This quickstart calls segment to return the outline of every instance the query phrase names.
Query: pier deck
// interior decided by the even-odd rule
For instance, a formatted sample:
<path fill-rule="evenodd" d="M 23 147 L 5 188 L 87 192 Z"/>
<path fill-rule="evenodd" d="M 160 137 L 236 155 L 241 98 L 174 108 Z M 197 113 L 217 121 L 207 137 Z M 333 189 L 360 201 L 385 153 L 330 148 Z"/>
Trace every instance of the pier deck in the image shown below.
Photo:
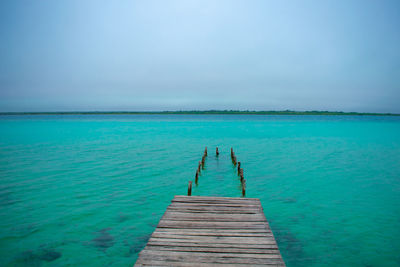
<path fill-rule="evenodd" d="M 175 196 L 149 240 L 146 246 L 140 253 L 135 266 L 217 266 L 221 265 L 240 266 L 285 266 L 273 234 L 265 217 L 259 199 L 247 198 L 207 197 L 187 196 Z"/>

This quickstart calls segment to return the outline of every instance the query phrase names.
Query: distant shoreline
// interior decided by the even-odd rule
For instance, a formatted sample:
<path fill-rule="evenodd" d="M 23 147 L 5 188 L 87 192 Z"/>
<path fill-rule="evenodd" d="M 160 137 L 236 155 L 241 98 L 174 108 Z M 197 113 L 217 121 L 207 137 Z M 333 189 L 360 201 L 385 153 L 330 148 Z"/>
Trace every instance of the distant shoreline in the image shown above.
<path fill-rule="evenodd" d="M 293 111 L 289 110 L 281 111 L 251 111 L 229 110 L 208 110 L 204 111 L 92 111 L 82 112 L 78 111 L 74 112 L 0 112 L 0 115 L 325 115 L 368 116 L 400 116 L 400 114 L 390 113 L 367 113 L 351 112 L 329 111 Z"/>

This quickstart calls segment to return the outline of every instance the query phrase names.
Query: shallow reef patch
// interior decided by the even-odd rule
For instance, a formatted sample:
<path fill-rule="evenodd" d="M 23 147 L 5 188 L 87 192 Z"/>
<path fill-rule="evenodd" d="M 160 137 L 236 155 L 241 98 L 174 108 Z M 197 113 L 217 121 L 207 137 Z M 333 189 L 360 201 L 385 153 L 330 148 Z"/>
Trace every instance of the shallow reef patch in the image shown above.
<path fill-rule="evenodd" d="M 110 228 L 106 228 L 99 231 L 96 237 L 91 240 L 91 244 L 100 249 L 104 251 L 113 246 L 114 244 L 114 237 L 107 232 L 112 229 Z"/>
<path fill-rule="evenodd" d="M 43 261 L 50 262 L 55 260 L 61 257 L 62 253 L 52 248 L 45 247 L 41 246 L 39 249 L 32 251 L 34 250 L 27 250 L 20 253 L 16 256 L 14 261 L 14 265 L 19 266 L 33 266 L 31 267 L 41 266 Z"/>

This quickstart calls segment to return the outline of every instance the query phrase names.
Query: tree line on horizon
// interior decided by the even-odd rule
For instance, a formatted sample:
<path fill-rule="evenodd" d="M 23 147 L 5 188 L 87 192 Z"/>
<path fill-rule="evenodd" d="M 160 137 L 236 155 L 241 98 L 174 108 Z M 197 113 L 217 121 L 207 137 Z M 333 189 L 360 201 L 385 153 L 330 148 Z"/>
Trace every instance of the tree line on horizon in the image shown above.
<path fill-rule="evenodd" d="M 182 110 L 176 111 L 75 111 L 69 112 L 65 111 L 55 112 L 0 112 L 0 115 L 97 115 L 108 115 L 106 114 L 114 115 L 123 114 L 121 115 L 138 114 L 153 114 L 157 115 L 170 114 L 189 114 L 193 115 L 200 114 L 212 114 L 219 115 L 217 114 L 250 115 L 364 115 L 387 116 L 399 116 L 400 114 L 388 113 L 370 113 L 354 112 L 332 111 L 295 111 L 291 110 L 275 111 L 262 111 L 240 110 L 188 110 L 190 111 Z"/>

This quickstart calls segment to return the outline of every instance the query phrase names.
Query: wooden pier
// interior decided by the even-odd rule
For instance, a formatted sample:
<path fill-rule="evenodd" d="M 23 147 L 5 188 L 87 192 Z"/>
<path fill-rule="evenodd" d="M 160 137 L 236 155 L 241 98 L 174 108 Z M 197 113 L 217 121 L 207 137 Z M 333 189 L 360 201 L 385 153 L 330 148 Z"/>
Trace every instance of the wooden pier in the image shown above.
<path fill-rule="evenodd" d="M 149 240 L 146 246 L 140 253 L 135 266 L 267 266 L 285 266 L 273 234 L 265 217 L 259 199 L 249 198 L 209 197 L 187 196 L 175 196 Z"/>

